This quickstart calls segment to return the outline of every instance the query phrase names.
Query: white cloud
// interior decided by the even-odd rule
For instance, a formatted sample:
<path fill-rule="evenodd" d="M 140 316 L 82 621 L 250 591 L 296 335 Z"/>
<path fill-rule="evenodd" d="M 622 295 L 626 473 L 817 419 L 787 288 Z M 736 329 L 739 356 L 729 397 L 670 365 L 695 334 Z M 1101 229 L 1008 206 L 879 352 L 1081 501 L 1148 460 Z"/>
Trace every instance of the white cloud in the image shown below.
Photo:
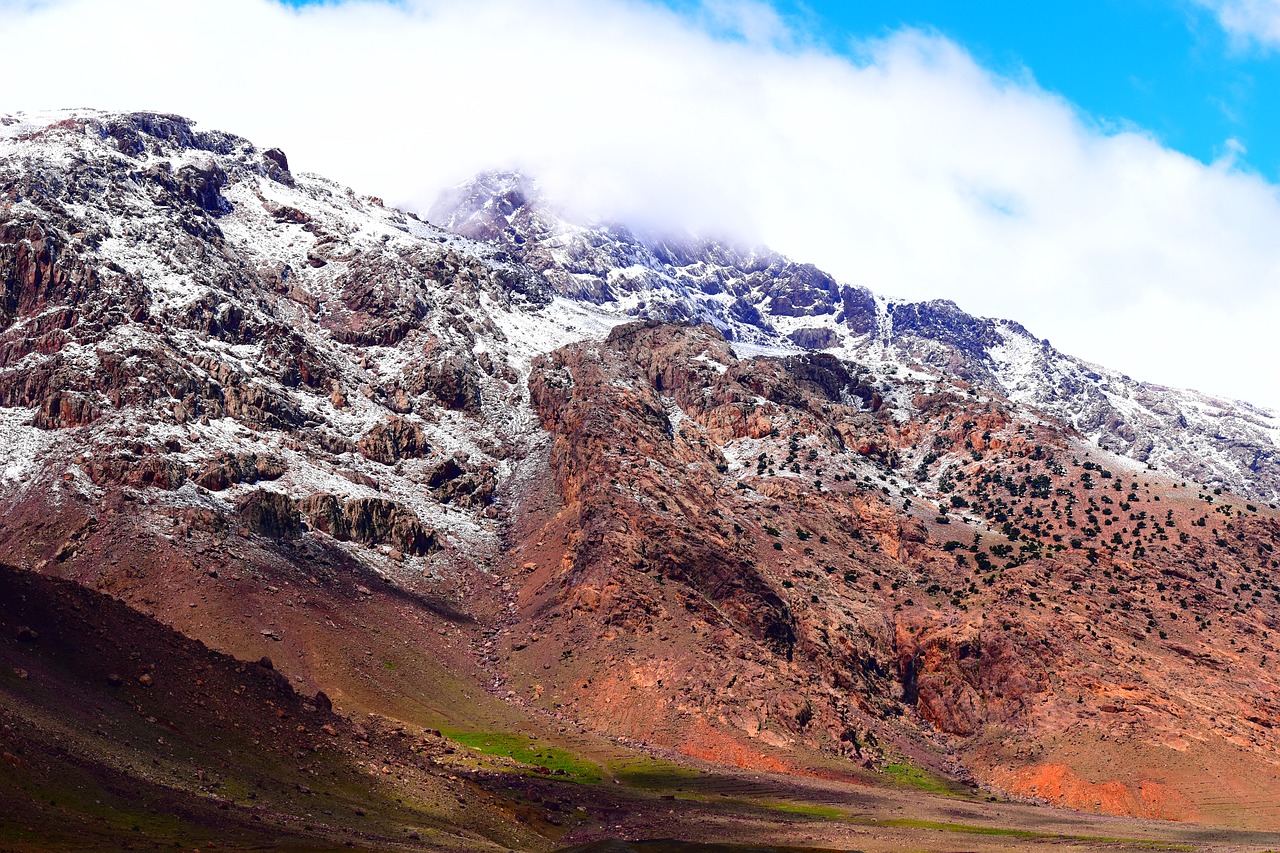
<path fill-rule="evenodd" d="M 1266 48 L 1280 47 L 1280 0 L 1193 0 L 1196 4 L 1213 11 L 1224 30 L 1241 44 L 1255 43 Z"/>
<path fill-rule="evenodd" d="M 347 2 L 293 11 L 264 0 L 52 0 L 36 4 L 0 0 L 8 69 L 0 94 L 0 111 L 58 106 L 164 109 L 286 149 L 295 168 L 321 172 L 367 192 L 425 209 L 439 189 L 484 168 L 522 166 L 540 175 L 552 192 L 590 210 L 646 224 L 717 230 L 759 240 L 880 292 L 914 298 L 947 297 L 976 313 L 1012 317 L 1066 350 L 1141 377 L 1279 405 L 1280 379 L 1269 338 L 1280 309 L 1280 200 L 1274 185 L 1234 167 L 1230 143 L 1221 162 L 1205 166 L 1138 132 L 1103 132 L 1067 103 L 1020 80 L 995 77 L 953 42 L 912 30 L 862 45 L 857 62 L 812 48 L 765 4 L 718 1 L 689 16 L 633 0 L 408 0 L 398 5 Z"/>

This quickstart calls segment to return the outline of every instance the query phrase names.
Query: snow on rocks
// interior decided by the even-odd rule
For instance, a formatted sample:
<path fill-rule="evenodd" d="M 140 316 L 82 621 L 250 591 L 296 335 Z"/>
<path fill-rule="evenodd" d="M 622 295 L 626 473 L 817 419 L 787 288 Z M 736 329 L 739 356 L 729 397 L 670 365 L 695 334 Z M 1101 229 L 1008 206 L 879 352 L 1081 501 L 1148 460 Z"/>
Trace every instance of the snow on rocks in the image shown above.
<path fill-rule="evenodd" d="M 536 268 L 563 298 L 614 320 L 647 319 L 709 323 L 728 337 L 738 355 L 783 357 L 806 350 L 822 350 L 862 366 L 873 375 L 958 380 L 976 399 L 1009 399 L 1042 416 L 1074 428 L 1101 448 L 1208 483 L 1271 501 L 1280 498 L 1280 420 L 1275 413 L 1247 404 L 1142 382 L 1062 353 L 1015 322 L 973 317 L 946 300 L 915 303 L 875 295 L 864 287 L 841 284 L 818 270 L 763 249 L 746 251 L 695 236 L 643 235 L 616 224 L 580 219 L 543 198 L 535 181 L 524 175 L 487 173 L 442 197 L 431 218 L 462 234 L 482 239 Z M 886 391 L 900 421 L 912 406 L 898 391 Z M 564 313 L 566 305 L 558 298 L 554 307 Z"/>

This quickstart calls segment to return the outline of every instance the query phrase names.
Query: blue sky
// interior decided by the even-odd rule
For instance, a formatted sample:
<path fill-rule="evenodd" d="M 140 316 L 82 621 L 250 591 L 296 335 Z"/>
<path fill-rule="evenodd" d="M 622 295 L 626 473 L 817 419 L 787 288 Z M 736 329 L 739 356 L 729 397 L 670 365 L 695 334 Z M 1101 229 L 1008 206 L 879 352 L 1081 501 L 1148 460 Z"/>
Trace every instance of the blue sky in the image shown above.
<path fill-rule="evenodd" d="M 856 55 L 858 42 L 907 27 L 937 32 L 965 47 L 982 65 L 1001 75 L 1023 80 L 1028 74 L 1039 86 L 1072 102 L 1090 119 L 1106 127 L 1140 126 L 1167 145 L 1208 163 L 1230 152 L 1237 141 L 1244 149 L 1236 163 L 1258 171 L 1275 181 L 1280 175 L 1280 64 L 1275 55 L 1227 35 L 1208 8 L 1177 0 L 1048 0 L 1039 3 L 1022 0 L 878 0 L 869 3 L 832 0 L 783 0 L 774 5 L 785 21 L 835 51 Z M 672 0 L 677 9 L 690 5 Z"/>

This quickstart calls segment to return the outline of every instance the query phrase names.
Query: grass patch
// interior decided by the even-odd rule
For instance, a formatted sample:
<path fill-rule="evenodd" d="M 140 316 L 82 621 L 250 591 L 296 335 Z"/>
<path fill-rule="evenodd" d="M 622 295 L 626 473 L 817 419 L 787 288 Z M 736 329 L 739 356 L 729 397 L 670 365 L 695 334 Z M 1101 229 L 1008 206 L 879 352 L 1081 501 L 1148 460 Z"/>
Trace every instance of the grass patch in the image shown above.
<path fill-rule="evenodd" d="M 854 819 L 859 825 L 923 829 L 937 831 L 987 836 L 1011 837 L 1026 840 L 1056 840 L 1086 842 L 1097 844 L 1116 844 L 1162 850 L 1182 851 L 1197 849 L 1194 845 L 1156 840 L 1049 833 L 1029 830 L 913 819 Z"/>
<path fill-rule="evenodd" d="M 761 803 L 766 807 L 773 810 L 831 820 L 841 820 L 848 817 L 847 813 L 837 807 L 813 804 L 787 803 L 774 802 L 772 803 Z"/>
<path fill-rule="evenodd" d="M 1055 835 L 1028 830 L 943 822 L 915 819 L 887 819 L 873 822 L 875 825 L 923 829 L 948 832 L 992 836 L 1012 837 L 1024 839 L 1042 839 L 1060 837 Z"/>
<path fill-rule="evenodd" d="M 895 784 L 904 785 L 932 793 L 945 794 L 956 794 L 955 786 L 949 781 L 914 765 L 903 763 L 895 763 L 885 766 L 883 773 Z"/>
<path fill-rule="evenodd" d="M 580 759 L 567 751 L 543 744 L 524 736 L 492 732 L 445 732 L 449 738 L 463 745 L 487 755 L 506 757 L 535 768 L 542 768 L 548 773 L 580 782 L 597 783 L 603 779 L 601 768 L 594 763 Z"/>

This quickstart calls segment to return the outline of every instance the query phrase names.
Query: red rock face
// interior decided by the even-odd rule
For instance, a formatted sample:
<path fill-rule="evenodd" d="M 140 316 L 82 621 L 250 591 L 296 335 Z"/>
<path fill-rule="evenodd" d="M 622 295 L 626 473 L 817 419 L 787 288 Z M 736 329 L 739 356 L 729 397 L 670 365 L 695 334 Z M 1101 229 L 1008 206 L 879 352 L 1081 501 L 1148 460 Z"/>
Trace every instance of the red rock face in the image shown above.
<path fill-rule="evenodd" d="M 100 412 L 90 403 L 83 398 L 72 393 L 57 391 L 47 396 L 35 414 L 34 424 L 43 429 L 55 429 L 82 426 L 92 422 L 100 416 Z"/>
<path fill-rule="evenodd" d="M 1193 673 L 1178 637 L 1194 636 L 1197 648 L 1254 648 L 1231 666 L 1247 666 L 1250 703 L 1269 705 L 1274 683 L 1262 662 L 1278 622 L 1271 567 L 1280 521 L 1234 504 L 1229 527 L 1194 534 L 1193 505 L 1172 482 L 1145 472 L 1114 472 L 1076 457 L 1086 453 L 1067 432 L 1021 421 L 1007 405 L 949 393 L 919 400 L 911 421 L 832 400 L 833 390 L 812 381 L 810 365 L 737 360 L 712 329 L 638 324 L 619 328 L 601 345 L 570 346 L 536 363 L 530 383 L 543 424 L 555 438 L 550 460 L 565 507 L 536 539 L 564 538 L 559 561 L 527 579 L 528 630 L 573 636 L 573 675 L 558 684 L 576 714 L 609 731 L 681 747 L 682 715 L 693 714 L 761 745 L 825 749 L 874 760 L 888 742 L 919 738 L 955 748 L 974 778 L 1067 805 L 1079 804 L 1081 787 L 1013 783 L 1034 777 L 995 769 L 1063 755 L 1068 737 L 1074 745 L 1068 773 L 1098 779 L 1102 746 L 1118 724 L 1133 741 L 1151 744 L 1185 736 L 1193 717 L 1201 738 L 1246 738 L 1258 745 L 1250 760 L 1269 764 L 1269 711 L 1255 723 L 1233 716 L 1241 686 L 1225 681 L 1225 661 Z M 619 716 L 615 688 L 588 675 L 622 669 L 666 710 Z M 902 493 L 903 456 L 919 459 L 915 480 L 925 481 L 945 456 L 941 505 Z M 1101 776 L 1120 791 L 1161 791 L 1162 815 L 1177 811 L 1188 789 L 1166 790 L 1136 771 Z M 1102 797 L 1095 807 L 1134 814 L 1155 814 L 1137 793 Z M 515 655 L 514 679 L 542 658 L 532 644 Z M 1211 721 L 1191 710 L 1207 700 L 1222 714 Z M 1231 622 L 1209 595 L 1236 601 Z M 768 431 L 748 429 L 751 418 L 768 418 Z M 880 483 L 899 483 L 891 501 Z M 1163 756 L 1178 767 L 1176 749 Z"/>
<path fill-rule="evenodd" d="M 606 636 L 613 625 L 639 635 L 655 630 L 715 639 L 699 649 L 662 648 L 677 654 L 670 690 L 727 718 L 737 697 L 721 695 L 720 684 L 736 681 L 738 668 L 757 655 L 781 671 L 774 684 L 734 690 L 766 709 L 786 740 L 803 738 L 827 728 L 833 747 L 855 751 L 859 729 L 872 725 L 860 709 L 885 708 L 891 679 L 892 639 L 881 617 L 859 601 L 867 622 L 836 626 L 829 611 L 794 593 L 793 558 L 818 569 L 822 578 L 837 572 L 810 547 L 782 546 L 783 540 L 812 542 L 827 558 L 872 530 L 895 553 L 908 541 L 896 519 L 880 518 L 862 501 L 815 493 L 790 479 L 764 477 L 746 482 L 731 472 L 722 448 L 736 441 L 765 441 L 761 449 L 787 445 L 778 428 L 798 427 L 824 454 L 848 452 L 829 400 L 814 397 L 777 362 L 739 363 L 720 336 L 707 329 L 635 325 L 617 329 L 601 348 L 583 346 L 561 351 L 536 365 L 530 388 L 544 423 L 556 438 L 552 458 L 568 514 L 583 534 L 564 556 L 555 581 L 565 605 L 588 616 Z M 840 409 L 858 425 L 844 424 L 851 432 L 880 434 L 882 427 L 863 413 Z M 822 672 L 819 691 L 805 685 L 800 671 Z M 761 730 L 759 713 L 743 724 L 753 736 Z M 841 584 L 851 555 L 841 553 Z M 906 534 L 923 540 L 923 529 Z"/>
<path fill-rule="evenodd" d="M 5 248 L 2 264 L 6 270 L 4 296 L 0 314 L 3 327 L 7 327 L 17 318 L 39 314 L 47 305 L 71 301 L 84 294 L 83 283 L 89 291 L 95 290 L 93 281 L 84 282 L 85 272 L 76 262 L 75 254 L 69 254 L 73 264 L 69 270 L 60 260 L 62 245 L 38 224 L 11 221 L 0 227 L 0 242 Z"/>
<path fill-rule="evenodd" d="M 552 459 L 564 498 L 579 520 L 580 544 L 571 555 L 567 578 L 570 590 L 604 611 L 606 621 L 628 624 L 643 617 L 653 602 L 612 600 L 614 595 L 631 598 L 631 572 L 675 579 L 749 635 L 788 657 L 794 648 L 793 616 L 781 597 L 756 566 L 749 551 L 721 519 L 720 502 L 725 496 L 705 482 L 691 488 L 669 477 L 674 470 L 700 470 L 723 462 L 718 450 L 707 441 L 688 443 L 672 424 L 656 389 L 659 385 L 674 394 L 695 389 L 682 361 L 654 350 L 684 344 L 682 331 L 659 327 L 651 340 L 633 335 L 634 329 L 626 326 L 604 344 L 636 355 L 631 364 L 651 374 L 639 382 L 615 383 L 614 364 L 598 364 L 579 350 L 561 351 L 538 365 L 530 384 L 535 405 L 556 438 Z M 636 493 L 632 500 L 619 500 L 613 487 L 620 478 Z"/>

